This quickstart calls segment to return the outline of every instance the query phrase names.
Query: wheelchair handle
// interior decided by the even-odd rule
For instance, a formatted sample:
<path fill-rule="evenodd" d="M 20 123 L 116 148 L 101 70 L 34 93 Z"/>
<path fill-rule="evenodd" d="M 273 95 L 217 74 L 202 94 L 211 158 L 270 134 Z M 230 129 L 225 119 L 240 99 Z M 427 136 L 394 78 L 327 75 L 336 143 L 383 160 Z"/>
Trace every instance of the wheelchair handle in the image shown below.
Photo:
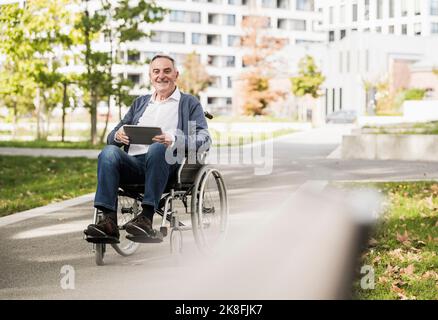
<path fill-rule="evenodd" d="M 204 111 L 204 113 L 205 117 L 211 120 L 212 118 L 213 120 L 213 115 L 208 112 L 209 111 Z"/>

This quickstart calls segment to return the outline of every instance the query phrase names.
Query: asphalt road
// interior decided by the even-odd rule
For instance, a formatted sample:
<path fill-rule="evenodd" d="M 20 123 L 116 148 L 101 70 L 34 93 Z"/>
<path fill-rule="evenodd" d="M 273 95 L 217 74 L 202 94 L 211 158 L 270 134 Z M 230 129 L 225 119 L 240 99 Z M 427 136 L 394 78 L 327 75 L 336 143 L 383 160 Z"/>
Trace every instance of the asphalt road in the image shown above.
<path fill-rule="evenodd" d="M 170 254 L 168 238 L 162 244 L 145 244 L 131 257 L 121 257 L 110 247 L 105 258 L 106 266 L 96 267 L 90 245 L 82 239 L 82 231 L 91 220 L 93 212 L 92 203 L 88 202 L 70 208 L 0 227 L 0 299 L 110 299 L 114 298 L 129 299 L 174 299 L 201 298 L 208 288 L 201 286 L 205 281 L 215 276 L 210 273 L 202 273 L 203 257 L 197 252 L 190 232 L 184 233 L 184 250 L 182 255 Z M 234 242 L 230 244 L 230 250 L 235 248 L 244 230 L 256 230 L 261 221 L 270 217 L 275 210 L 286 202 L 299 186 L 308 181 L 329 181 L 340 180 L 347 181 L 431 179 L 438 179 L 438 163 L 419 162 L 338 160 L 326 158 L 339 146 L 342 133 L 348 132 L 348 126 L 331 126 L 325 128 L 294 134 L 274 140 L 272 147 L 272 167 L 263 162 L 253 165 L 237 161 L 227 164 L 222 162 L 218 165 L 225 178 L 229 190 L 230 210 L 230 237 Z M 61 284 L 65 275 L 62 271 L 63 265 L 74 269 L 74 289 L 63 289 Z M 215 264 L 218 275 L 234 262 L 228 258 Z M 256 175 L 257 169 L 263 168 L 263 174 Z M 215 297 L 227 298 L 226 293 Z M 235 155 L 238 150 L 233 149 L 229 152 Z M 222 269 L 220 263 L 226 264 Z"/>

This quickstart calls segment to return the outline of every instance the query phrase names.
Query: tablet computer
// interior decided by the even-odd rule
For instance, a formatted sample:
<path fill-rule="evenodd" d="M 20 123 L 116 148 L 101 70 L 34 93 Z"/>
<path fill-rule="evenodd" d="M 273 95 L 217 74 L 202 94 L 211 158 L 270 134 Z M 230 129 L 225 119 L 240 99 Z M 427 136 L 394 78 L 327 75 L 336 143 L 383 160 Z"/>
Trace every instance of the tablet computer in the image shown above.
<path fill-rule="evenodd" d="M 149 145 L 153 143 L 152 138 L 158 135 L 159 135 L 163 134 L 161 128 L 159 127 L 152 127 L 133 125 L 125 125 L 124 130 L 126 134 L 129 138 L 130 140 L 130 144 L 140 144 Z"/>

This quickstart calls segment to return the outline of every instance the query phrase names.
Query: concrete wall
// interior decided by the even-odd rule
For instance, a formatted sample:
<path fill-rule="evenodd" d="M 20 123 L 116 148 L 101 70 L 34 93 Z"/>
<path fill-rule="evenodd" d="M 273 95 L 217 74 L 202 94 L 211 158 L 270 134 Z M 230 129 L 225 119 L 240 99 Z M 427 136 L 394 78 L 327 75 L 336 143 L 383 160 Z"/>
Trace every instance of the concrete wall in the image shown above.
<path fill-rule="evenodd" d="M 400 135 L 378 134 L 366 134 L 362 135 L 349 135 L 343 137 L 342 146 L 342 159 L 359 159 L 382 160 L 395 160 L 418 161 L 438 161 L 438 136 L 434 135 Z"/>

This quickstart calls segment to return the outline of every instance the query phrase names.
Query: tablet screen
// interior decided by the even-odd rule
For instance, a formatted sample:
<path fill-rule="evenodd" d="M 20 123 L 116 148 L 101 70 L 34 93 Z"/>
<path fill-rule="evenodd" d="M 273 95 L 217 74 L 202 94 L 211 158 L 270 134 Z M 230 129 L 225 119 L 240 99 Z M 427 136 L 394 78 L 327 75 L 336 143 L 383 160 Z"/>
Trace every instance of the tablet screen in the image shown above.
<path fill-rule="evenodd" d="M 126 134 L 129 138 L 131 144 L 140 144 L 149 145 L 153 143 L 152 138 L 163 133 L 162 132 L 161 128 L 157 127 L 152 127 L 132 125 L 125 125 L 124 130 Z"/>

